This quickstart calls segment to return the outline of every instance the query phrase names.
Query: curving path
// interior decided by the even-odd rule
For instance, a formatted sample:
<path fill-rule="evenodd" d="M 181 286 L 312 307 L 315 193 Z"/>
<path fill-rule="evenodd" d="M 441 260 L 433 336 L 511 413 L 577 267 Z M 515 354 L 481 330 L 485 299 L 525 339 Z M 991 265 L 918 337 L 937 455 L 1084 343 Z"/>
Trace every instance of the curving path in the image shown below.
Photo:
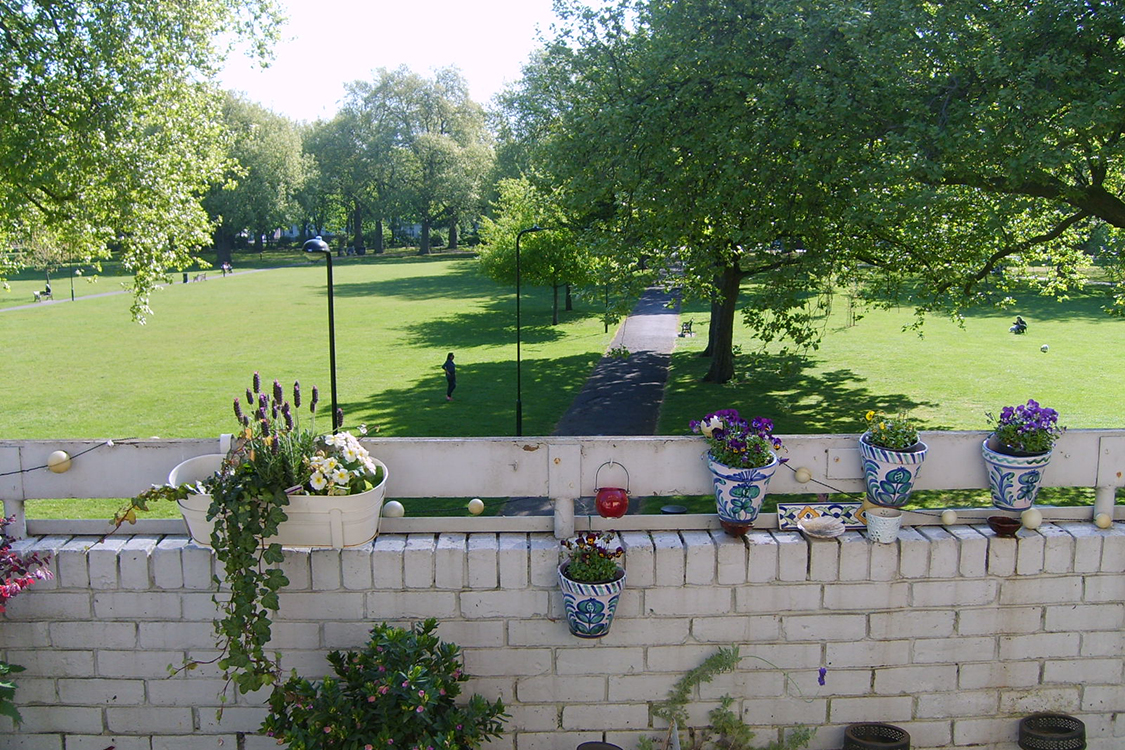
<path fill-rule="evenodd" d="M 644 294 L 619 328 L 608 349 L 624 346 L 631 353 L 624 359 L 603 355 L 582 389 L 558 423 L 553 435 L 655 435 L 671 356 L 680 328 L 679 304 L 677 295 L 651 287 Z M 552 512 L 550 500 L 541 498 L 513 498 L 505 503 L 500 515 L 546 515 Z M 583 498 L 575 502 L 575 514 L 582 515 L 593 513 L 592 498 Z M 632 504 L 632 513 L 639 504 Z"/>

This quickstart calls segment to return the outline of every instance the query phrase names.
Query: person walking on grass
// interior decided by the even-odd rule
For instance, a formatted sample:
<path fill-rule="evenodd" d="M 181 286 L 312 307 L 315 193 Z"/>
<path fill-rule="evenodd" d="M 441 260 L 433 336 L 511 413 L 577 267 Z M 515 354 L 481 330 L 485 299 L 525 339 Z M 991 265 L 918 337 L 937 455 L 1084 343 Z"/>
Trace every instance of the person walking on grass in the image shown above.
<path fill-rule="evenodd" d="M 449 352 L 446 360 L 441 367 L 445 372 L 447 383 L 447 392 L 446 397 L 447 401 L 452 401 L 452 394 L 456 386 L 456 370 L 454 362 L 454 352 Z"/>

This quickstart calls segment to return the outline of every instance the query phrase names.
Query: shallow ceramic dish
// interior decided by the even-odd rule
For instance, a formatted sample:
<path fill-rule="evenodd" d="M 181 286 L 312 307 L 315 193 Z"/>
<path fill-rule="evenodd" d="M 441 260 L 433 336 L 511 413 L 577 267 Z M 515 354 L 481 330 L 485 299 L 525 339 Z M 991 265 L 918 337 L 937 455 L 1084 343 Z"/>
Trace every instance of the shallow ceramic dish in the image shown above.
<path fill-rule="evenodd" d="M 797 524 L 799 529 L 808 536 L 819 538 L 831 538 L 836 537 L 844 533 L 845 529 L 845 523 L 837 518 L 830 516 L 819 516 L 821 517 L 803 519 L 799 520 Z"/>

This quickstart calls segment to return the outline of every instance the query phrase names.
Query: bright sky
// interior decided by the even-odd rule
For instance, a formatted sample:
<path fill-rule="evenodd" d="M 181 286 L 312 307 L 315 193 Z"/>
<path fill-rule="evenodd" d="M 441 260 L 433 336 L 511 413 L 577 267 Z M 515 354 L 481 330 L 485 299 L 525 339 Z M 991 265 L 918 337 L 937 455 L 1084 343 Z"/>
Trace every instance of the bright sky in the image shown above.
<path fill-rule="evenodd" d="M 275 49 L 275 61 L 263 71 L 239 51 L 233 52 L 220 81 L 227 88 L 245 93 L 250 99 L 292 119 L 309 121 L 334 115 L 344 95 L 344 83 L 359 80 L 372 80 L 372 71 L 382 67 L 393 69 L 403 65 L 429 78 L 439 67 L 457 66 L 469 84 L 472 99 L 485 106 L 505 84 L 519 79 L 521 66 L 537 43 L 539 29 L 548 32 L 554 19 L 550 0 L 283 0 L 289 20 Z"/>

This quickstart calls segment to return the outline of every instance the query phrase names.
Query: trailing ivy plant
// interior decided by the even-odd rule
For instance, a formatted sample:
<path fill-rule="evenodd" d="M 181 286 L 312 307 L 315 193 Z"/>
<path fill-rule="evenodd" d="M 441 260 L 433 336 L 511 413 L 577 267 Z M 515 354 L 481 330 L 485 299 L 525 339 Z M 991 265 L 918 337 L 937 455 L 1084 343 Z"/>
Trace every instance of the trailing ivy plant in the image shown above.
<path fill-rule="evenodd" d="M 206 662 L 194 661 L 169 668 L 172 673 L 216 662 L 229 686 L 233 684 L 237 693 L 249 693 L 280 682 L 281 670 L 277 656 L 266 653 L 272 634 L 272 618 L 279 608 L 279 591 L 290 582 L 279 567 L 284 560 L 280 543 L 264 544 L 285 520 L 289 495 L 298 492 L 326 493 L 329 488 L 312 486 L 313 459 L 331 450 L 312 430 L 301 430 L 297 416 L 302 394 L 299 383 L 294 383 L 292 403 L 285 399 L 281 383 L 275 379 L 270 393 L 263 392 L 259 374 L 254 372 L 253 389 L 246 389 L 247 409 L 235 398 L 234 411 L 240 430 L 218 473 L 198 484 L 156 486 L 138 495 L 115 519 L 117 525 L 134 519 L 137 510 L 147 510 L 149 502 L 157 500 L 181 500 L 194 493 L 211 495 L 212 501 L 206 518 L 214 522 L 211 543 L 223 574 L 212 577 L 218 590 L 213 599 L 221 615 L 214 621 L 219 656 Z M 319 392 L 313 387 L 309 410 L 315 420 Z M 365 484 L 378 484 L 382 475 L 365 471 Z M 225 702 L 228 694 L 225 689 L 219 699 Z"/>
<path fill-rule="evenodd" d="M 699 685 L 711 682 L 717 675 L 736 671 L 742 658 L 737 646 L 720 648 L 699 666 L 689 671 L 673 686 L 665 700 L 651 706 L 650 714 L 667 722 L 669 726 L 659 750 L 682 747 L 686 750 L 751 750 L 754 733 L 732 709 L 734 698 L 724 694 L 720 699 L 720 704 L 709 712 L 710 725 L 703 727 L 690 727 L 687 708 Z M 772 741 L 759 750 L 796 750 L 808 746 L 816 731 L 805 727 L 796 727 L 782 742 Z M 651 737 L 642 737 L 639 743 L 640 750 L 655 750 L 655 743 Z M 683 726 L 688 742 L 673 742 L 674 738 L 681 740 L 680 731 Z M 826 670 L 821 667 L 818 680 L 823 685 Z M 776 666 L 761 657 L 753 657 L 772 666 Z M 792 678 L 785 672 L 786 686 Z M 803 697 L 798 686 L 798 694 Z"/>

